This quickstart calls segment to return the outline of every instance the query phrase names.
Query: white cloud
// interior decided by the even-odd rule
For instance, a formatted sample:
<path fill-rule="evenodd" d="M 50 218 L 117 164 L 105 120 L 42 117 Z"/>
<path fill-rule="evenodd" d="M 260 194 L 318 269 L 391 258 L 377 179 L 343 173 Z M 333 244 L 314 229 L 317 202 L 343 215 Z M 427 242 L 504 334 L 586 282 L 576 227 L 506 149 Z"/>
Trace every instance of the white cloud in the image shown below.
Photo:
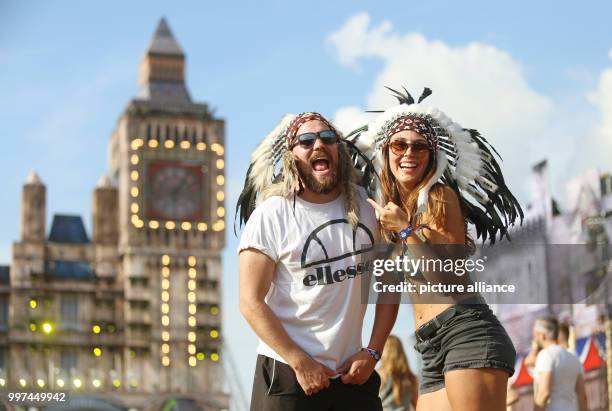
<path fill-rule="evenodd" d="M 357 67 L 360 61 L 368 59 L 382 60 L 383 66 L 374 81 L 366 100 L 366 109 L 383 109 L 397 103 L 384 86 L 395 88 L 406 87 L 417 99 L 425 85 L 435 92 L 423 103 L 438 107 L 463 126 L 478 129 L 498 150 L 504 159 L 503 169 L 510 178 L 511 188 L 519 191 L 528 189 L 523 183 L 530 170 L 530 165 L 540 158 L 527 158 L 528 147 L 542 141 L 554 107 L 553 102 L 530 87 L 525 77 L 521 64 L 506 52 L 488 44 L 474 42 L 460 46 L 452 46 L 440 41 L 428 39 L 419 33 L 399 33 L 389 21 L 383 21 L 377 26 L 371 25 L 368 13 L 360 13 L 350 18 L 336 31 L 328 36 L 327 40 L 335 52 L 340 63 L 353 68 Z M 361 124 L 363 119 L 357 107 L 345 107 L 338 110 L 336 114 L 343 124 Z"/>
<path fill-rule="evenodd" d="M 589 101 L 598 109 L 599 118 L 590 134 L 580 142 L 579 153 L 579 157 L 584 166 L 598 167 L 602 171 L 610 171 L 610 161 L 612 150 L 612 68 L 607 68 L 601 72 L 596 90 L 588 94 Z"/>

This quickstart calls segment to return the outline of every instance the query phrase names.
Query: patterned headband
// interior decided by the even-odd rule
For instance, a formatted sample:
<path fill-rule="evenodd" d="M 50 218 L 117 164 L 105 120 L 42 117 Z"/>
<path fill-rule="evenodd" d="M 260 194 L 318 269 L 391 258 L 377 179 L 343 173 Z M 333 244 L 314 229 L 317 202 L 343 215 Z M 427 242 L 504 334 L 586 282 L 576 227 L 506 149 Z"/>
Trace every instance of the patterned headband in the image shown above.
<path fill-rule="evenodd" d="M 303 112 L 305 113 L 298 114 L 288 127 L 285 136 L 287 144 L 287 148 L 290 149 L 295 145 L 296 141 L 296 137 L 298 129 L 306 122 L 314 120 L 318 120 L 324 123 L 329 129 L 335 131 L 337 134 L 337 130 L 331 125 L 331 123 L 320 114 L 315 112 Z"/>
<path fill-rule="evenodd" d="M 403 116 L 392 122 L 387 129 L 385 133 L 385 138 L 387 141 L 396 133 L 407 130 L 411 130 L 416 132 L 425 138 L 430 146 L 435 152 L 437 149 L 437 141 L 438 139 L 433 128 L 427 120 L 417 116 Z"/>

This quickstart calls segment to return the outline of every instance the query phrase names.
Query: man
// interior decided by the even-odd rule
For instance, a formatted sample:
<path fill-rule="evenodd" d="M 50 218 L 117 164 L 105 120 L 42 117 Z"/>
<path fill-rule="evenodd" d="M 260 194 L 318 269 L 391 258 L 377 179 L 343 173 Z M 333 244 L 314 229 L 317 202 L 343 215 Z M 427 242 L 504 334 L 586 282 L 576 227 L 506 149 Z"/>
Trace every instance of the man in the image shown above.
<path fill-rule="evenodd" d="M 533 330 L 534 341 L 540 349 L 535 362 L 534 389 L 534 411 L 567 411 L 572 410 L 587 411 L 587 403 L 582 366 L 578 358 L 557 343 L 559 330 L 558 321 L 553 317 L 544 317 L 536 320 Z"/>
<path fill-rule="evenodd" d="M 398 305 L 377 305 L 373 331 L 367 348 L 361 345 L 362 324 L 366 306 L 361 303 L 361 278 L 371 266 L 368 256 L 378 237 L 378 228 L 374 213 L 367 204 L 365 191 L 354 184 L 354 174 L 347 148 L 330 122 L 318 113 L 303 113 L 297 116 L 286 116 L 281 123 L 256 149 L 238 205 L 241 210 L 241 221 L 247 221 L 239 246 L 240 296 L 241 312 L 260 339 L 250 410 L 382 410 L 378 392 L 381 378 L 373 371 L 397 315 Z M 258 192 L 264 201 L 253 210 L 254 201 Z"/>
<path fill-rule="evenodd" d="M 564 322 L 560 322 L 559 325 L 558 337 L 557 342 L 560 346 L 568 351 L 573 354 L 574 352 L 570 347 L 569 341 L 570 335 L 570 326 Z M 532 340 L 531 348 L 524 360 L 525 367 L 534 368 L 537 356 L 540 350 L 540 348 L 535 340 Z"/>

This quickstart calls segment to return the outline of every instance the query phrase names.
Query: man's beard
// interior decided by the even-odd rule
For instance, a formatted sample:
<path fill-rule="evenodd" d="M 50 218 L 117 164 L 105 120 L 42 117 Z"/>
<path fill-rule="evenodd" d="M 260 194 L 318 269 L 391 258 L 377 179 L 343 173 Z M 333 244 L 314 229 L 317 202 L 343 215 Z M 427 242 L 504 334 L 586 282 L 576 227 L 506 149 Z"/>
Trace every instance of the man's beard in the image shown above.
<path fill-rule="evenodd" d="M 306 187 L 311 191 L 317 194 L 327 194 L 333 191 L 337 186 L 340 179 L 340 167 L 336 166 L 336 170 L 332 171 L 331 175 L 317 178 L 313 173 L 312 165 L 308 163 L 296 162 L 298 171 L 301 179 Z M 330 162 L 330 167 L 332 166 Z"/>

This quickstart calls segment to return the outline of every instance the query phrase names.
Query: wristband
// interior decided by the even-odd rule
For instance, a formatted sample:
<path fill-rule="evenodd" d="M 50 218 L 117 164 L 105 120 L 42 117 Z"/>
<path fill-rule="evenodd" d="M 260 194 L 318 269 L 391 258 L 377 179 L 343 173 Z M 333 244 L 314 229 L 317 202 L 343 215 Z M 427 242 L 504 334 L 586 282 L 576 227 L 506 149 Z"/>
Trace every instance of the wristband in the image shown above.
<path fill-rule="evenodd" d="M 429 228 L 426 224 L 421 225 L 417 224 L 417 225 L 413 227 L 410 223 L 408 226 L 398 232 L 397 234 L 400 240 L 404 240 L 417 231 L 421 230 L 425 228 Z"/>
<path fill-rule="evenodd" d="M 380 360 L 381 356 L 381 354 L 377 351 L 374 349 L 367 347 L 365 347 L 360 350 L 365 351 L 377 362 Z"/>

